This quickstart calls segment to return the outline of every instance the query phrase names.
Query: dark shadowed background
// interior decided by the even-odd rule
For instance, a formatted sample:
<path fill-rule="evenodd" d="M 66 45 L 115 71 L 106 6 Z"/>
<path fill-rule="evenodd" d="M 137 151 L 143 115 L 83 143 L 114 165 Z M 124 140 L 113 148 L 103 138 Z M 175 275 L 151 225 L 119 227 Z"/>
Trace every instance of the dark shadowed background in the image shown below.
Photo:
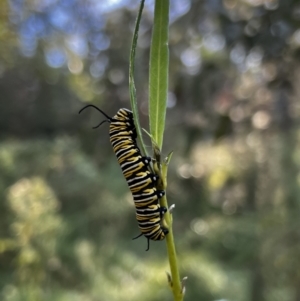
<path fill-rule="evenodd" d="M 91 108 L 78 116 L 78 110 L 90 102 L 100 107 L 109 115 L 114 115 L 120 107 L 129 107 L 128 74 L 130 44 L 139 2 L 135 0 L 11 0 L 0 4 L 0 289 L 0 299 L 4 301 L 149 301 L 172 300 L 165 273 L 168 269 L 165 242 L 152 242 L 146 253 L 146 239 L 130 240 L 139 234 L 132 199 L 110 144 L 107 124 L 92 130 L 104 117 Z M 170 84 L 163 154 L 174 151 L 168 178 L 168 201 L 177 205 L 174 214 L 174 231 L 182 276 L 189 276 L 185 301 L 300 301 L 300 135 L 299 126 L 300 104 L 300 2 L 294 0 L 171 0 L 170 23 Z M 136 82 L 142 125 L 148 130 L 147 103 L 149 50 L 154 2 L 146 0 L 140 31 L 136 62 Z"/>

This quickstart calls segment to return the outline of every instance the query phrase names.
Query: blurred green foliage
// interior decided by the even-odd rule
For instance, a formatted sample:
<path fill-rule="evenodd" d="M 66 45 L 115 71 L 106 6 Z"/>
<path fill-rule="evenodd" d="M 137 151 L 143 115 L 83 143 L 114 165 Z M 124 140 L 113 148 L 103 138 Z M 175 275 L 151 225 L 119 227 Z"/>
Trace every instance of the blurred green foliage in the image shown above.
<path fill-rule="evenodd" d="M 0 23 L 0 138 L 0 299 L 6 301 L 131 300 L 171 300 L 165 273 L 168 267 L 164 242 L 152 242 L 146 253 L 146 239 L 131 240 L 138 232 L 131 196 L 110 146 L 107 125 L 91 130 L 103 117 L 91 110 L 79 116 L 77 111 L 90 101 L 112 116 L 121 107 L 129 107 L 128 72 L 130 42 L 138 3 L 134 1 L 21 1 L 11 0 L 1 4 Z M 211 0 L 203 1 L 175 0 L 171 2 L 170 21 L 170 74 L 169 97 L 163 153 L 174 152 L 168 174 L 168 200 L 177 205 L 174 214 L 174 230 L 182 276 L 189 276 L 185 300 L 216 301 L 300 301 L 300 181 L 299 88 L 300 6 L 297 0 Z M 148 66 L 152 19 L 151 3 L 147 1 L 141 24 L 136 63 L 136 83 L 142 126 L 148 129 L 147 106 Z"/>

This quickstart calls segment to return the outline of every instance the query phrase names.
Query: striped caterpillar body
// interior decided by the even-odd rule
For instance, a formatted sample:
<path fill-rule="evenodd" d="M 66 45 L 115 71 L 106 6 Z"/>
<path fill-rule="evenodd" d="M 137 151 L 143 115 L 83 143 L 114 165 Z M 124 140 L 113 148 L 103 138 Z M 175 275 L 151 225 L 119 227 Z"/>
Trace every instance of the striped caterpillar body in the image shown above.
<path fill-rule="evenodd" d="M 146 251 L 149 251 L 149 240 L 163 240 L 169 231 L 161 225 L 162 218 L 167 210 L 165 207 L 160 207 L 159 200 L 166 192 L 157 189 L 156 186 L 158 180 L 158 176 L 152 173 L 149 168 L 151 162 L 151 158 L 142 155 L 136 141 L 137 136 L 132 113 L 130 110 L 121 108 L 114 117 L 110 117 L 101 110 L 93 105 L 87 105 L 78 112 L 80 113 L 88 107 L 93 107 L 102 113 L 108 119 L 101 122 L 96 128 L 105 122 L 110 122 L 109 137 L 115 154 L 133 197 L 136 210 L 136 217 L 141 234 L 134 238 L 135 239 L 143 235 L 147 238 L 148 246 Z"/>

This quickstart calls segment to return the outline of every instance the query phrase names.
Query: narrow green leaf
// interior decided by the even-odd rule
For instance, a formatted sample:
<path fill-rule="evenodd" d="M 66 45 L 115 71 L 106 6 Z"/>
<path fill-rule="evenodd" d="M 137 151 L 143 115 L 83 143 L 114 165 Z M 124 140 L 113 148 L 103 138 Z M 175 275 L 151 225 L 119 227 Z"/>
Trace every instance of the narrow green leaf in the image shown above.
<path fill-rule="evenodd" d="M 162 149 L 163 135 L 165 124 L 166 106 L 167 102 L 168 84 L 169 55 L 168 44 L 169 8 L 169 0 L 156 0 L 155 2 L 154 21 L 151 46 L 150 57 L 149 91 L 149 108 L 150 132 L 160 149 Z"/>
<path fill-rule="evenodd" d="M 173 153 L 173 151 L 171 151 L 167 156 L 164 161 L 164 162 L 165 165 L 169 165 L 169 163 L 172 157 Z"/>
<path fill-rule="evenodd" d="M 138 14 L 135 25 L 134 33 L 132 41 L 130 54 L 129 71 L 129 83 L 130 97 L 131 107 L 133 112 L 134 120 L 138 138 L 140 142 L 141 148 L 143 155 L 147 155 L 146 147 L 145 147 L 142 136 L 142 132 L 141 127 L 139 121 L 138 108 L 137 104 L 136 91 L 134 80 L 135 57 L 138 36 L 139 26 L 143 9 L 145 0 L 141 0 L 140 6 Z"/>

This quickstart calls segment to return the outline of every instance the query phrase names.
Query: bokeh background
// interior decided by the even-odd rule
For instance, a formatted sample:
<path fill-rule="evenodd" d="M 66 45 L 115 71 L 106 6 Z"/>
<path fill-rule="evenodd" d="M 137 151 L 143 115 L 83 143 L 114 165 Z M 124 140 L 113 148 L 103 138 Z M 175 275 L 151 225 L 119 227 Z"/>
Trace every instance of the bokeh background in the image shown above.
<path fill-rule="evenodd" d="M 109 143 L 108 124 L 92 130 L 104 117 L 91 108 L 78 116 L 78 110 L 90 102 L 100 107 L 109 115 L 114 115 L 120 107 L 129 107 L 128 74 L 130 44 L 139 2 L 135 0 L 10 0 L 0 2 L 0 299 L 4 301 L 141 301 L 172 300 L 165 273 L 169 270 L 165 242 L 151 242 L 150 251 L 145 252 L 147 239 L 131 240 L 138 232 L 132 199 Z M 175 151 L 169 169 L 168 201 L 177 205 L 174 214 L 174 229 L 181 275 L 188 277 L 185 301 L 300 301 L 300 136 L 299 125 L 300 103 L 300 0 L 171 0 L 170 23 L 170 79 L 168 105 L 163 154 Z M 153 1 L 147 0 L 141 23 L 136 60 L 136 82 L 142 125 L 148 129 L 147 102 L 149 50 L 153 12 Z"/>

